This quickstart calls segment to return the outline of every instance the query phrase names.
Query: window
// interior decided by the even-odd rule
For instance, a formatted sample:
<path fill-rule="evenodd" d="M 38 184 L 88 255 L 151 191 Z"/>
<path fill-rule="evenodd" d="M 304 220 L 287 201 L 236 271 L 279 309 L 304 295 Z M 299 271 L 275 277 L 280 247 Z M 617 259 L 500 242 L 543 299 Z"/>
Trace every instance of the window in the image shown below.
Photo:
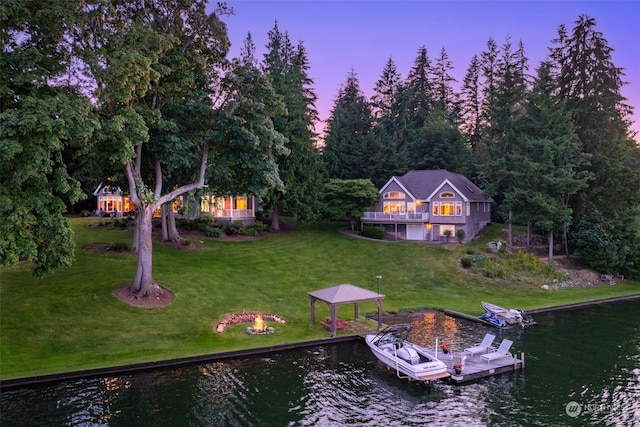
<path fill-rule="evenodd" d="M 234 198 L 234 202 L 235 206 L 234 209 L 241 210 L 246 210 L 247 208 L 247 197 L 245 196 L 237 196 Z"/>
<path fill-rule="evenodd" d="M 391 192 L 384 193 L 383 199 L 405 199 L 406 197 L 405 193 L 400 192 L 396 191 L 389 191 Z"/>
<path fill-rule="evenodd" d="M 462 216 L 462 202 L 433 202 L 433 216 Z"/>
<path fill-rule="evenodd" d="M 444 193 L 440 193 L 440 198 L 454 198 L 454 194 L 450 192 L 442 192 Z"/>
<path fill-rule="evenodd" d="M 397 214 L 399 213 L 404 214 L 405 212 L 405 203 L 403 202 L 385 202 L 387 201 L 383 202 L 383 209 L 385 213 L 393 214 Z"/>
<path fill-rule="evenodd" d="M 440 236 L 445 236 L 444 232 L 448 230 L 451 232 L 451 236 L 455 236 L 455 226 L 453 225 L 440 225 Z"/>

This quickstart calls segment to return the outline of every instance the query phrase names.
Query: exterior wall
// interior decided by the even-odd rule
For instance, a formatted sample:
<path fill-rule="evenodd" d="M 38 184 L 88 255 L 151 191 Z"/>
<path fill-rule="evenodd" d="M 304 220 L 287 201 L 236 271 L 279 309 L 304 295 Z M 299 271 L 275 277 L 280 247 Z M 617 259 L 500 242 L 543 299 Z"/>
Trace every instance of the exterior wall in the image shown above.
<path fill-rule="evenodd" d="M 255 223 L 255 198 L 252 196 L 241 196 L 235 197 L 231 196 L 223 197 L 218 197 L 211 195 L 201 197 L 201 212 L 213 216 L 215 220 L 221 223 L 230 223 L 236 221 L 241 221 L 246 225 L 251 225 Z"/>
<path fill-rule="evenodd" d="M 457 242 L 457 232 L 463 229 L 465 233 L 465 242 L 472 238 L 491 221 L 491 202 L 466 202 L 462 195 L 446 182 L 431 198 L 429 202 L 422 202 L 412 199 L 399 184 L 393 180 L 380 191 L 380 199 L 374 206 L 374 212 L 366 212 L 361 219 L 362 224 L 379 226 L 384 229 L 386 234 L 400 240 L 445 241 L 444 230 L 449 229 L 452 233 L 450 241 Z M 406 193 L 400 198 L 384 198 L 390 192 Z M 395 213 L 390 210 L 403 210 L 404 213 Z"/>
<path fill-rule="evenodd" d="M 96 194 L 97 198 L 97 204 L 95 214 L 99 216 L 111 216 L 120 217 L 129 212 L 136 210 L 130 200 L 129 196 L 124 196 L 120 189 L 107 186 L 103 186 Z"/>

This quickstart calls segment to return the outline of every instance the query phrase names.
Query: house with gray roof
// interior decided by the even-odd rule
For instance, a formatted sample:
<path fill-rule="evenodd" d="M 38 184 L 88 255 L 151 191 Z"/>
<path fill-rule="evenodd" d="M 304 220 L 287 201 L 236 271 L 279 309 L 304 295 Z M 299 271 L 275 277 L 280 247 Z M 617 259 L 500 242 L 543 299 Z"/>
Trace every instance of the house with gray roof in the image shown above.
<path fill-rule="evenodd" d="M 380 200 L 375 204 L 373 212 L 365 212 L 361 219 L 361 224 L 378 226 L 384 229 L 386 235 L 398 240 L 439 241 L 446 241 L 447 229 L 451 234 L 452 240 L 456 240 L 459 230 L 464 230 L 465 241 L 469 241 L 491 221 L 491 207 L 493 200 L 484 196 L 483 191 L 463 175 L 445 170 L 412 170 L 401 176 L 393 176 L 380 190 Z"/>

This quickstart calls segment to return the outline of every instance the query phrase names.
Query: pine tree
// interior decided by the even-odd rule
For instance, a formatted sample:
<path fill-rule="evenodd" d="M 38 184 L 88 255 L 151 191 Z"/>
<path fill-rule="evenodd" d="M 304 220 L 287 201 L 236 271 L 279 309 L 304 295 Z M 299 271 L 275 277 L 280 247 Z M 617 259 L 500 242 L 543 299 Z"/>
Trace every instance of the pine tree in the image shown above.
<path fill-rule="evenodd" d="M 593 18 L 583 15 L 576 21 L 572 34 L 568 36 L 565 28 L 561 26 L 558 32 L 558 38 L 554 40 L 556 45 L 551 51 L 560 90 L 560 94 L 572 116 L 577 132 L 586 152 L 592 156 L 590 170 L 595 176 L 588 191 L 583 194 L 577 207 L 580 213 L 592 206 L 608 215 L 609 213 L 624 222 L 629 221 L 628 209 L 637 206 L 640 201 L 640 186 L 639 149 L 630 136 L 628 118 L 631 111 L 620 91 L 625 83 L 621 80 L 624 72 L 613 64 L 611 56 L 612 51 L 602 34 L 595 29 L 596 23 Z"/>
<path fill-rule="evenodd" d="M 380 187 L 393 175 L 405 173 L 407 162 L 406 144 L 403 131 L 404 125 L 400 102 L 398 95 L 402 87 L 402 78 L 393 59 L 389 58 L 385 65 L 380 78 L 376 83 L 371 101 L 372 110 L 375 116 L 375 123 L 371 139 L 375 149 L 372 146 L 371 159 L 371 179 L 376 186 Z"/>
<path fill-rule="evenodd" d="M 347 179 L 370 179 L 368 167 L 370 153 L 369 149 L 370 135 L 373 124 L 373 119 L 371 109 L 367 100 L 360 88 L 356 73 L 352 70 L 348 75 L 346 82 L 340 90 L 327 123 L 327 130 L 323 158 L 330 178 Z"/>
<path fill-rule="evenodd" d="M 601 32 L 597 31 L 595 19 L 581 14 L 570 34 L 564 26 L 560 26 L 550 54 L 559 88 L 558 92 L 571 114 L 577 134 L 585 150 L 590 156 L 590 165 L 586 170 L 594 175 L 587 191 L 582 192 L 573 204 L 577 221 L 591 211 L 598 211 L 608 219 L 613 239 L 620 242 L 619 247 L 621 252 L 619 269 L 629 275 L 637 275 L 640 270 L 640 225 L 637 217 L 640 210 L 640 148 L 631 136 L 629 117 L 632 109 L 621 94 L 623 71 L 612 62 L 612 49 Z"/>
<path fill-rule="evenodd" d="M 443 47 L 440 54 L 432 70 L 433 80 L 433 87 L 434 109 L 444 112 L 451 118 L 452 122 L 457 121 L 458 111 L 458 106 L 457 97 L 452 85 L 456 80 L 450 73 L 454 68 L 444 47 Z"/>
<path fill-rule="evenodd" d="M 588 160 L 575 133 L 570 116 L 565 110 L 564 104 L 555 97 L 557 88 L 550 72 L 551 66 L 544 61 L 538 70 L 538 75 L 525 107 L 525 112 L 518 124 L 518 135 L 513 148 L 514 153 L 510 157 L 513 168 L 514 183 L 506 192 L 504 206 L 513 212 L 515 218 L 532 226 L 549 236 L 549 260 L 553 257 L 553 235 L 561 235 L 566 240 L 568 228 L 572 220 L 571 198 L 585 189 L 591 176 L 582 170 Z"/>
<path fill-rule="evenodd" d="M 490 184 L 490 193 L 500 207 L 506 194 L 514 183 L 515 147 L 518 129 L 518 122 L 522 115 L 527 86 L 525 77 L 522 73 L 526 62 L 523 58 L 523 52 L 514 52 L 508 36 L 503 47 L 499 50 L 491 38 L 488 43 L 488 51 L 482 54 L 486 60 L 484 66 L 485 86 L 485 107 L 484 114 L 486 123 L 483 129 L 483 137 L 479 144 L 484 173 Z M 507 218 L 507 212 L 503 209 L 502 214 Z"/>
<path fill-rule="evenodd" d="M 275 129 L 286 137 L 289 154 L 278 159 L 280 176 L 284 183 L 284 191 L 273 191 L 263 198 L 263 204 L 272 210 L 272 228 L 276 230 L 280 229 L 279 218 L 281 211 L 292 217 L 296 221 L 307 221 L 315 219 L 320 213 L 319 199 L 324 179 L 324 172 L 319 150 L 315 146 L 316 135 L 313 127 L 318 118 L 315 104 L 317 97 L 312 89 L 313 81 L 307 73 L 310 67 L 306 51 L 302 43 L 295 47 L 291 44 L 287 33 L 280 32 L 276 23 L 268 35 L 267 53 L 264 58 L 263 67 L 277 94 L 281 96 L 286 108 L 286 114 L 274 118 Z"/>

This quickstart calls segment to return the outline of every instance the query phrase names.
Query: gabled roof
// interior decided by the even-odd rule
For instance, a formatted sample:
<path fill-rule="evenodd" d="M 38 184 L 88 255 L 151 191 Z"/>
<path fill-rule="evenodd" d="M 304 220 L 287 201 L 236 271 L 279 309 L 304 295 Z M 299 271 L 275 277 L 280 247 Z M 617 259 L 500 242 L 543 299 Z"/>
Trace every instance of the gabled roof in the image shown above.
<path fill-rule="evenodd" d="M 103 190 L 105 188 L 112 188 L 112 191 L 108 192 L 111 194 L 121 195 L 122 191 L 120 187 L 116 187 L 108 185 L 109 184 L 104 184 L 104 180 L 103 182 L 101 182 L 93 193 L 94 196 L 98 196 Z"/>
<path fill-rule="evenodd" d="M 453 173 L 443 169 L 438 170 L 413 170 L 400 177 L 395 176 L 391 178 L 383 188 L 387 187 L 393 180 L 408 192 L 407 193 L 416 200 L 425 201 L 429 201 L 432 197 L 436 196 L 440 189 L 447 183 L 467 201 L 493 201 L 484 197 L 483 191 L 467 178 L 463 175 L 457 173 Z"/>
<path fill-rule="evenodd" d="M 315 291 L 307 293 L 311 296 L 330 304 L 341 304 L 352 303 L 362 301 L 368 301 L 378 299 L 385 296 L 350 284 L 342 284 L 336 286 Z"/>

